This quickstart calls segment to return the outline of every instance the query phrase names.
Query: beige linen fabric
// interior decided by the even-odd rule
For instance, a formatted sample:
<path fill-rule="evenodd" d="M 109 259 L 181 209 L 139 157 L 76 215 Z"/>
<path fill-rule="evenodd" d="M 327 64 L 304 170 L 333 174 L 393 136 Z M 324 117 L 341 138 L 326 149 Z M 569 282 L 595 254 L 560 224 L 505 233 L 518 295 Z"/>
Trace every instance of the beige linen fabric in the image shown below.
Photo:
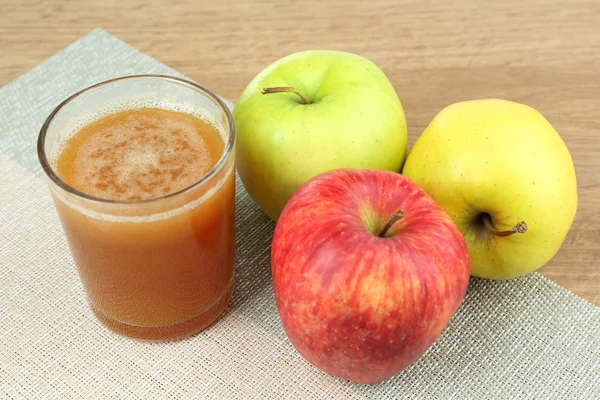
<path fill-rule="evenodd" d="M 179 74 L 102 31 L 98 28 L 0 91 L 0 399 L 280 399 L 365 399 L 600 399 L 600 309 L 536 274 L 505 282 L 472 279 L 463 305 L 434 345 L 417 362 L 387 382 L 375 385 L 359 385 L 326 375 L 304 361 L 292 347 L 281 326 L 273 296 L 269 259 L 270 243 L 274 224 L 255 206 L 238 181 L 237 202 L 237 257 L 235 294 L 225 315 L 211 329 L 184 341 L 156 344 L 140 342 L 116 335 L 104 328 L 90 312 L 35 153 L 35 143 L 42 121 L 58 103 L 73 92 L 101 80 L 134 73 Z M 201 82 L 212 89 L 210 82 Z"/>

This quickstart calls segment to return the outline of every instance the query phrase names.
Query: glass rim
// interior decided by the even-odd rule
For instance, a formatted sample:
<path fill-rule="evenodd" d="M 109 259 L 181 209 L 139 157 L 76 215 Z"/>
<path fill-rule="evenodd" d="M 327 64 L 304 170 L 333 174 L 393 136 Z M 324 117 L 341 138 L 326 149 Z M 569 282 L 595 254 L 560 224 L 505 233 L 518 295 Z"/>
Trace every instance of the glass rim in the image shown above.
<path fill-rule="evenodd" d="M 151 203 L 175 197 L 194 190 L 213 177 L 222 169 L 233 149 L 236 131 L 233 116 L 227 105 L 214 93 L 205 87 L 197 83 L 184 79 L 168 75 L 154 74 L 138 74 L 122 76 L 96 83 L 72 94 L 55 107 L 45 120 L 38 135 L 37 148 L 38 158 L 45 173 L 52 182 L 64 190 L 78 197 L 98 203 L 124 205 L 135 205 Z M 84 93 L 104 85 L 119 81 L 137 78 L 154 78 L 184 85 L 205 95 L 215 102 L 219 107 L 225 113 L 228 125 L 229 137 L 221 156 L 214 166 L 198 180 L 184 188 L 172 193 L 158 197 L 139 200 L 116 200 L 103 198 L 90 195 L 76 189 L 65 182 L 59 177 L 50 164 L 44 147 L 48 129 L 51 123 L 61 109 Z"/>

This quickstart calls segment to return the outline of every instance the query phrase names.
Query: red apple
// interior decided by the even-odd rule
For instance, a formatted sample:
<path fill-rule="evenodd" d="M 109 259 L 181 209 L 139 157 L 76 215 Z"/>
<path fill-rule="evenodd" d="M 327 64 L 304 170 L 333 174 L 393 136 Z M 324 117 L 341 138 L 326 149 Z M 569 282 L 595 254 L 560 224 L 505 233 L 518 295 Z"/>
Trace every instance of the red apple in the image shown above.
<path fill-rule="evenodd" d="M 397 173 L 378 170 L 337 169 L 317 176 L 300 187 L 287 203 L 278 221 L 274 234 L 271 257 L 275 296 L 279 313 L 284 329 L 292 344 L 306 360 L 326 373 L 359 383 L 377 383 L 392 377 L 418 359 L 432 344 L 458 309 L 465 295 L 469 280 L 470 266 L 466 244 L 452 219 L 428 194 L 412 181 Z"/>

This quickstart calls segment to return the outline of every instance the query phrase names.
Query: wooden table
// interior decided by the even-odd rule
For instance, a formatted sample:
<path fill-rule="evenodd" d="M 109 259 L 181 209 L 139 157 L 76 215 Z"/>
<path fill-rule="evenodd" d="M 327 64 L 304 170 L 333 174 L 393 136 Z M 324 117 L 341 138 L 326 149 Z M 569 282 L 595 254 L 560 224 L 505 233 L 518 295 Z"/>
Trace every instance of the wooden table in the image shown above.
<path fill-rule="evenodd" d="M 237 98 L 247 83 L 265 66 L 284 55 L 301 50 L 321 48 L 344 50 L 366 56 L 382 68 L 395 86 L 407 114 L 410 146 L 437 112 L 445 106 L 460 100 L 488 97 L 503 98 L 525 103 L 537 109 L 550 120 L 571 150 L 577 172 L 579 191 L 579 207 L 575 222 L 559 253 L 539 272 L 598 306 L 600 301 L 600 3 L 596 0 L 578 0 L 560 3 L 543 0 L 467 1 L 378 0 L 372 1 L 281 0 L 277 1 L 189 0 L 161 1 L 131 0 L 86 2 L 70 0 L 3 0 L 0 15 L 0 85 L 4 85 L 43 61 L 95 27 L 102 27 L 123 40 L 232 100 Z"/>

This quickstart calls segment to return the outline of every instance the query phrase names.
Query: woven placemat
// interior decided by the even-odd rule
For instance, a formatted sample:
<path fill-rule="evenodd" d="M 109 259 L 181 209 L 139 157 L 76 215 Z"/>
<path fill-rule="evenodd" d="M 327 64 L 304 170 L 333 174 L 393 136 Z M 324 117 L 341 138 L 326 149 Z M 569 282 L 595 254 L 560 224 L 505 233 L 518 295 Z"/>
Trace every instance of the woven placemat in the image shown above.
<path fill-rule="evenodd" d="M 101 30 L 96 29 L 58 54 L 0 90 L 0 398 L 21 399 L 169 398 L 174 399 L 210 398 L 219 399 L 309 398 L 340 399 L 368 398 L 413 399 L 600 399 L 600 309 L 537 274 L 505 282 L 472 279 L 464 303 L 437 341 L 416 363 L 386 382 L 375 385 L 359 385 L 323 374 L 302 359 L 291 345 L 282 328 L 274 301 L 269 263 L 270 245 L 274 224 L 255 206 L 238 181 L 237 204 L 237 243 L 236 292 L 225 315 L 211 329 L 184 341 L 156 344 L 133 341 L 110 332 L 95 319 L 88 306 L 34 149 L 39 128 L 50 111 L 65 97 L 93 83 L 118 76 L 141 73 L 181 75 Z M 217 91 L 209 82 L 200 82 Z"/>

